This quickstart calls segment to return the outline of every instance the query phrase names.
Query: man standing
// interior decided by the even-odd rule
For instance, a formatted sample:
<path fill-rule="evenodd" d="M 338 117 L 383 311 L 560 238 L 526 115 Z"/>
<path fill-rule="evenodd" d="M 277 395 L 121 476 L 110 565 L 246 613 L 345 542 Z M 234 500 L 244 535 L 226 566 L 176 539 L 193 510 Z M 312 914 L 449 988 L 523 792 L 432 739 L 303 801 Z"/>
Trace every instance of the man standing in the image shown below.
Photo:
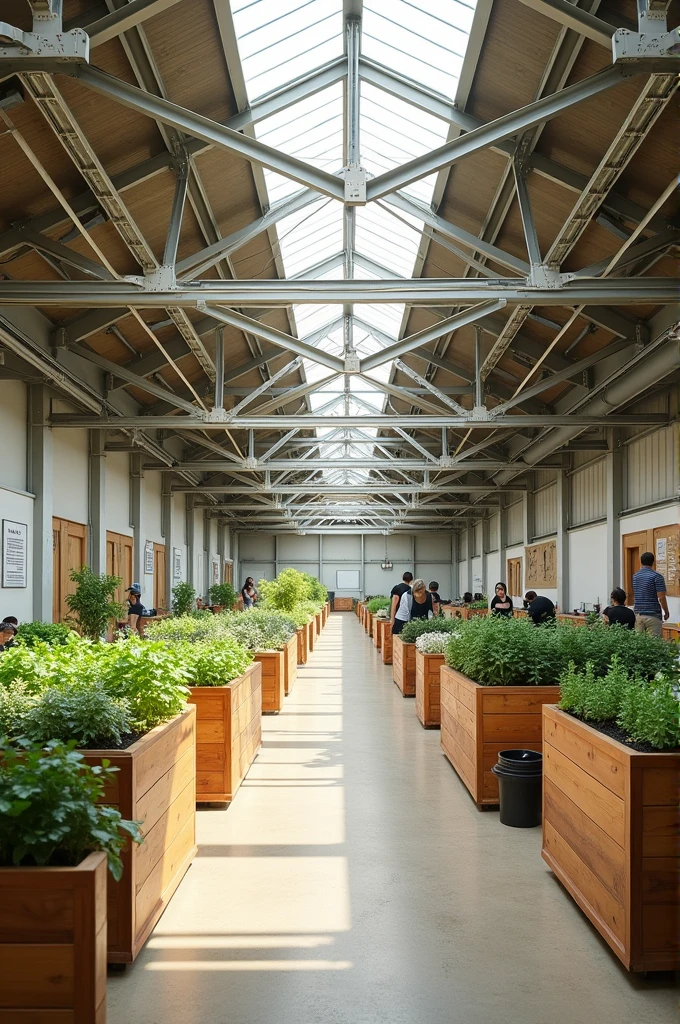
<path fill-rule="evenodd" d="M 395 585 L 392 589 L 390 594 L 391 600 L 390 617 L 391 625 L 394 626 L 395 616 L 401 600 L 402 595 L 411 590 L 411 583 L 413 579 L 413 574 L 407 571 L 403 574 L 402 583 Z"/>
<path fill-rule="evenodd" d="M 641 567 L 633 576 L 634 611 L 636 616 L 635 627 L 636 631 L 649 633 L 661 637 L 662 629 L 662 612 L 664 620 L 668 620 L 669 616 L 666 595 L 666 586 L 664 577 L 653 569 L 655 558 L 651 552 L 646 552 L 641 555 Z"/>

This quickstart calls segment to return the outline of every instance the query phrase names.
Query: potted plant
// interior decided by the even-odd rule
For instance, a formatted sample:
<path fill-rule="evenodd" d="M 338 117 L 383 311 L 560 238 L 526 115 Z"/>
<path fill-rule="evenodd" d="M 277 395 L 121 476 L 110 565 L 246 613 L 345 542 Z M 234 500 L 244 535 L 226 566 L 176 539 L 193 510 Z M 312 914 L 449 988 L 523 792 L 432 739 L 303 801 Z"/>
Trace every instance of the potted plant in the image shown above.
<path fill-rule="evenodd" d="M 69 574 L 70 581 L 77 583 L 74 593 L 66 595 L 66 602 L 79 632 L 84 636 L 95 639 L 105 636 L 112 622 L 122 618 L 125 613 L 125 608 L 123 604 L 112 599 L 122 581 L 119 577 L 103 574 L 97 575 L 87 566 L 83 566 L 79 569 L 73 569 Z"/>
<path fill-rule="evenodd" d="M 402 693 L 404 697 L 416 696 L 416 650 L 415 643 L 418 637 L 426 633 L 445 631 L 455 628 L 452 622 L 438 618 L 434 619 L 415 619 L 405 625 L 400 634 L 392 635 L 392 650 L 393 680 Z"/>
<path fill-rule="evenodd" d="M 237 597 L 235 589 L 231 583 L 226 582 L 212 585 L 209 591 L 210 599 L 214 612 L 218 613 L 225 609 L 228 611 L 232 611 L 236 602 Z"/>
<path fill-rule="evenodd" d="M 591 663 L 578 670 L 573 661 L 561 677 L 562 697 L 560 705 L 543 707 L 544 747 L 543 835 L 542 857 L 627 969 L 633 971 L 674 970 L 680 968 L 680 947 L 677 924 L 680 911 L 680 897 L 677 881 L 680 859 L 677 842 L 680 775 L 680 722 L 676 673 L 653 673 L 656 665 L 651 661 L 640 671 L 630 672 L 615 655 L 606 674 L 598 678 Z"/>
<path fill-rule="evenodd" d="M 439 728 L 441 723 L 440 708 L 440 670 L 445 661 L 445 652 L 452 633 L 448 630 L 444 631 L 422 633 L 415 641 L 416 650 L 415 655 L 416 668 L 415 675 L 415 701 L 416 715 L 424 728 Z"/>
<path fill-rule="evenodd" d="M 380 649 L 381 647 L 384 627 L 382 623 L 389 623 L 388 613 L 391 605 L 391 598 L 384 596 L 372 597 L 367 606 L 371 615 L 370 634 L 373 638 L 374 645 Z"/>
<path fill-rule="evenodd" d="M 276 712 L 282 710 L 284 694 L 290 694 L 297 676 L 298 651 L 295 621 L 290 616 L 264 609 L 254 609 L 246 615 L 229 617 L 225 628 L 242 646 L 253 653 L 254 658 L 262 664 L 262 712 Z"/>
<path fill-rule="evenodd" d="M 121 881 L 109 880 L 108 962 L 128 963 L 134 960 L 195 855 L 195 709 L 185 705 L 187 672 L 177 648 L 167 643 L 136 638 L 108 644 L 76 638 L 64 645 L 50 648 L 45 644 L 9 650 L 0 660 L 0 722 L 5 731 L 43 741 L 50 738 L 76 742 L 89 765 L 111 764 L 119 770 L 104 791 L 105 802 L 118 808 L 126 819 L 140 820 L 146 842 L 141 848 L 129 847 L 122 854 L 125 870 Z"/>
<path fill-rule="evenodd" d="M 174 614 L 178 616 L 185 615 L 192 611 L 196 597 L 196 590 L 187 582 L 183 581 L 175 585 L 172 589 L 172 609 Z"/>
<path fill-rule="evenodd" d="M 106 765 L 89 766 L 73 747 L 52 740 L 44 747 L 23 739 L 0 743 L 0 904 L 3 910 L 0 926 L 0 1004 L 8 1020 L 63 1018 L 78 1024 L 86 1024 L 105 1019 L 106 997 L 107 860 L 112 876 L 119 881 L 123 871 L 121 853 L 129 838 L 141 843 L 138 823 L 123 819 L 119 811 L 101 803 L 105 788 L 113 778 L 114 769 Z"/>

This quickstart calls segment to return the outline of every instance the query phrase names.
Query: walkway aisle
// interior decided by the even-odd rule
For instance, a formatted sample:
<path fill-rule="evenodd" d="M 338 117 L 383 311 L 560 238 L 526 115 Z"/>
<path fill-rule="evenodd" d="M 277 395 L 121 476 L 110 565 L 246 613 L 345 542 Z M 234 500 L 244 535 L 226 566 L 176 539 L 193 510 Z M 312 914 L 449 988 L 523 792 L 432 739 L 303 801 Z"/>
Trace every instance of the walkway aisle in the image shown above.
<path fill-rule="evenodd" d="M 496 812 L 479 813 L 440 751 L 438 731 L 424 731 L 415 718 L 414 701 L 402 698 L 353 614 L 333 614 L 281 715 L 265 717 L 263 749 L 231 809 L 199 812 L 199 855 L 133 969 L 109 978 L 109 1024 L 425 1024 L 672 1024 L 675 1002 L 669 983 L 630 980 L 540 859 L 540 831 L 502 828 Z"/>

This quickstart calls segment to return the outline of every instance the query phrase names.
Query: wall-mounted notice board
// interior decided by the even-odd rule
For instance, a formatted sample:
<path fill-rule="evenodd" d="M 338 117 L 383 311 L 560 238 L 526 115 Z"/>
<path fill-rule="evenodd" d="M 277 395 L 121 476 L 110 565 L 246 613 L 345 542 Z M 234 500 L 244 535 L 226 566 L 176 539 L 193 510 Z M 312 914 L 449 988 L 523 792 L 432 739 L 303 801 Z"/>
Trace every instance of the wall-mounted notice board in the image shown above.
<path fill-rule="evenodd" d="M 360 590 L 360 570 L 336 570 L 336 590 Z"/>
<path fill-rule="evenodd" d="M 536 588 L 557 588 L 557 559 L 556 540 L 545 542 L 525 547 L 526 564 L 525 575 L 525 585 L 527 589 Z"/>
<path fill-rule="evenodd" d="M 676 597 L 680 595 L 680 526 L 676 524 L 657 528 L 653 532 L 653 545 L 651 549 L 655 556 L 655 569 L 664 576 L 668 595 Z"/>

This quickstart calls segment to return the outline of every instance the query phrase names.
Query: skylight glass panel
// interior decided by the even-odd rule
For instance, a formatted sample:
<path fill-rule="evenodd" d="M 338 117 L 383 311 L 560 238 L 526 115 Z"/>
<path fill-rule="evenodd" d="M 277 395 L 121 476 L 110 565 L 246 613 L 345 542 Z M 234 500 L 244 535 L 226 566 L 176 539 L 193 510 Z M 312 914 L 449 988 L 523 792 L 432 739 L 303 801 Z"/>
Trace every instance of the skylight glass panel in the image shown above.
<path fill-rule="evenodd" d="M 388 0 L 365 0 L 363 8 L 362 51 L 365 56 L 393 69 L 452 100 L 455 96 L 477 0 Z"/>

